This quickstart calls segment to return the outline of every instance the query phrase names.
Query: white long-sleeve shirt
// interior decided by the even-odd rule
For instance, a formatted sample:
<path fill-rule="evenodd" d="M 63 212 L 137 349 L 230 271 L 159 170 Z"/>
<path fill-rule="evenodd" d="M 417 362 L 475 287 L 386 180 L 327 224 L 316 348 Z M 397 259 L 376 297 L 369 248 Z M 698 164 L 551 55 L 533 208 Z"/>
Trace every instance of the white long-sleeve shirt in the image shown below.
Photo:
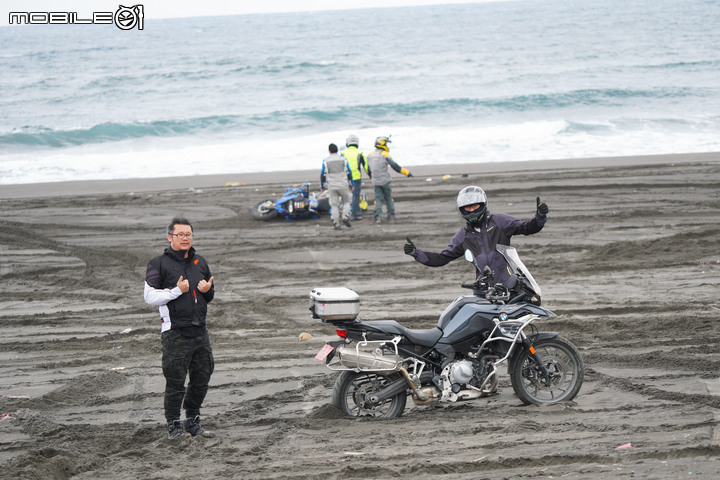
<path fill-rule="evenodd" d="M 146 282 L 144 284 L 144 299 L 146 303 L 159 307 L 159 311 L 162 321 L 161 332 L 165 332 L 171 328 L 171 323 L 167 303 L 179 297 L 183 293 L 178 286 L 171 289 L 155 289 Z"/>

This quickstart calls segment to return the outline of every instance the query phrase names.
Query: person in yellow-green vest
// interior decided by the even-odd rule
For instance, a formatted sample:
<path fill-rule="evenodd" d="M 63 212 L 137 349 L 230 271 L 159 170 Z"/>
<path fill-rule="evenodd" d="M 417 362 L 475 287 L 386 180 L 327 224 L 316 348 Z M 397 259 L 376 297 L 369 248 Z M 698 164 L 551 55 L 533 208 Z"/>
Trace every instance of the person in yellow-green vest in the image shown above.
<path fill-rule="evenodd" d="M 390 167 L 397 172 L 410 177 L 414 176 L 409 171 L 396 163 L 390 155 L 388 144 L 391 142 L 389 137 L 378 137 L 375 141 L 375 150 L 366 157 L 365 169 L 372 180 L 375 198 L 375 207 L 374 214 L 376 224 L 382 224 L 382 206 L 385 202 L 387 213 L 386 221 L 393 222 L 395 217 L 394 203 L 392 197 Z"/>
<path fill-rule="evenodd" d="M 365 163 L 363 152 L 358 149 L 359 143 L 359 138 L 352 134 L 347 137 L 346 144 L 346 149 L 341 152 L 341 155 L 346 158 L 351 170 L 354 187 L 352 194 L 351 214 L 353 220 L 357 221 L 362 219 L 361 213 L 360 200 L 362 177 L 361 171 L 364 167 Z"/>

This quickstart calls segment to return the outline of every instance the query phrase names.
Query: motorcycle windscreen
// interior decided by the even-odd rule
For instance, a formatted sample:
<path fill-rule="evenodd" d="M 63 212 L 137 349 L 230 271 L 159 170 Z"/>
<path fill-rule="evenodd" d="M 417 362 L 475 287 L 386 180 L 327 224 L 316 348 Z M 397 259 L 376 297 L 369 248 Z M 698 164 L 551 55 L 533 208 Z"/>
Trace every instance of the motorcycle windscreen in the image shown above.
<path fill-rule="evenodd" d="M 540 287 L 534 279 L 529 271 L 520 259 L 518 254 L 515 248 L 511 246 L 503 245 L 498 244 L 496 247 L 497 251 L 501 253 L 508 263 L 514 274 L 522 273 L 530 283 L 534 291 L 540 296 L 543 296 Z"/>

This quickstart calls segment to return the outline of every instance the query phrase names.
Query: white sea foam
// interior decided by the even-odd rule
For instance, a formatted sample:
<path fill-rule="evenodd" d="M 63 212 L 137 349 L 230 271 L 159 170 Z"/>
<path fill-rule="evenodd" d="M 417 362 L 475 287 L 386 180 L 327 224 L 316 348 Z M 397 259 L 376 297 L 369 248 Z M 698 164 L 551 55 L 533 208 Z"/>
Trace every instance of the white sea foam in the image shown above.
<path fill-rule="evenodd" d="M 720 137 L 710 132 L 674 132 L 640 129 L 632 131 L 624 130 L 601 135 L 584 132 L 568 135 L 563 133 L 569 124 L 565 121 L 555 120 L 508 125 L 439 128 L 421 127 L 367 128 L 331 131 L 300 136 L 267 135 L 253 138 L 217 140 L 213 143 L 205 143 L 194 137 L 153 140 L 136 140 L 115 142 L 111 152 L 106 145 L 85 145 L 46 152 L 34 158 L 32 153 L 4 155 L 0 160 L 0 182 L 5 184 L 92 179 L 149 178 L 182 175 L 217 174 L 235 174 L 292 170 L 319 169 L 329 143 L 336 143 L 342 150 L 347 135 L 353 133 L 361 138 L 361 151 L 372 151 L 375 136 L 391 135 L 391 155 L 402 166 L 497 162 L 613 156 L 621 152 L 626 155 L 720 151 Z"/>

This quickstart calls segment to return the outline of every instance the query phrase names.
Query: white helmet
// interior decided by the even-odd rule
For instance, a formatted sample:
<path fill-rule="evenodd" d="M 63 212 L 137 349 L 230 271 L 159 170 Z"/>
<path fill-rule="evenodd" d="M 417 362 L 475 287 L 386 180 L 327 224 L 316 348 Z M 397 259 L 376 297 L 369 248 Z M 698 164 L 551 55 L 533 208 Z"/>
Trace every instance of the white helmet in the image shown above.
<path fill-rule="evenodd" d="M 482 221 L 487 211 L 487 198 L 483 189 L 477 186 L 467 186 L 460 191 L 457 198 L 457 204 L 460 214 L 470 225 L 475 226 L 479 225 Z M 480 207 L 473 211 L 466 210 L 465 207 L 479 203 Z"/>
<path fill-rule="evenodd" d="M 347 137 L 346 143 L 346 147 L 353 146 L 359 146 L 359 139 L 356 135 L 352 134 Z"/>

